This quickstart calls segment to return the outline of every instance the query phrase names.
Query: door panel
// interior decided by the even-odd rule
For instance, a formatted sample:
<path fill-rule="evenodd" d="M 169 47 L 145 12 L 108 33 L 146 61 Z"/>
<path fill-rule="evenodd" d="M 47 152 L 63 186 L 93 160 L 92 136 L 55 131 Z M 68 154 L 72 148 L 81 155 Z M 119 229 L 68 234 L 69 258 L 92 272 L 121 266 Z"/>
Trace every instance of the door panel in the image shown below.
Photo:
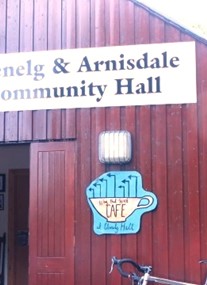
<path fill-rule="evenodd" d="M 74 285 L 74 271 L 73 273 L 74 260 L 74 184 L 75 167 L 74 160 L 74 142 L 53 142 L 49 143 L 35 143 L 31 145 L 30 182 L 30 196 L 29 219 L 30 236 L 29 241 L 29 285 L 51 285 L 55 284 L 62 285 Z"/>

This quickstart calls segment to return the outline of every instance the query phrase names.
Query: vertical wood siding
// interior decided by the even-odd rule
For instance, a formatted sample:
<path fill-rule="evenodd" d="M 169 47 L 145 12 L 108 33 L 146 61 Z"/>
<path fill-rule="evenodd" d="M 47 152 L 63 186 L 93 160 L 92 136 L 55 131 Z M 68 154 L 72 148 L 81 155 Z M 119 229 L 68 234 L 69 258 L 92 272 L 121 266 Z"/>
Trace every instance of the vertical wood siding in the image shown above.
<path fill-rule="evenodd" d="M 204 269 L 200 270 L 199 260 L 207 257 L 207 217 L 206 213 L 207 203 L 207 127 L 207 45 L 196 39 L 197 79 L 198 104 L 155 106 L 100 108 L 68 110 L 29 111 L 0 113 L 0 143 L 76 139 L 77 146 L 77 165 L 75 197 L 75 284 L 84 285 L 105 285 L 120 284 L 121 280 L 117 273 L 108 276 L 111 256 L 131 257 L 153 265 L 153 272 L 162 276 L 185 279 L 192 282 L 200 282 L 204 277 Z M 128 0 L 10 0 L 0 1 L 0 53 L 67 48 L 73 48 L 172 42 L 194 40 L 193 36 L 162 18 Z M 119 169 L 136 170 L 142 173 L 144 188 L 151 190 L 158 196 L 159 204 L 157 211 L 146 214 L 143 218 L 140 232 L 136 235 L 116 236 L 96 236 L 92 230 L 92 215 L 86 202 L 85 191 L 90 182 L 104 172 Z M 97 149 L 98 135 L 102 130 L 126 129 L 131 132 L 133 140 L 133 160 L 128 166 L 104 166 L 99 163 Z"/>

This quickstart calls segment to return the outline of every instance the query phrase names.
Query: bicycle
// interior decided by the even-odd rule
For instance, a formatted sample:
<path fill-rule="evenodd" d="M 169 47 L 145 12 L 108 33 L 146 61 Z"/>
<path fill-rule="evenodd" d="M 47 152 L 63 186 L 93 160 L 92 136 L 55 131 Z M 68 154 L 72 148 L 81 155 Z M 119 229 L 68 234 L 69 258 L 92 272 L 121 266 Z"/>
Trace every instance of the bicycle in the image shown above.
<path fill-rule="evenodd" d="M 133 260 L 129 258 L 117 259 L 116 257 L 112 257 L 112 261 L 111 265 L 110 274 L 113 270 L 114 266 L 116 266 L 118 270 L 118 271 L 121 275 L 123 277 L 131 279 L 132 283 L 132 285 L 146 285 L 150 281 L 163 284 L 170 285 L 197 285 L 197 284 L 180 281 L 164 278 L 154 276 L 150 275 L 150 274 L 152 270 L 152 266 L 144 266 L 140 265 L 136 262 Z M 123 265 L 125 264 L 129 264 L 133 266 L 136 271 L 134 272 L 127 272 L 123 270 Z M 207 260 L 202 260 L 198 262 L 201 263 L 207 263 Z M 142 277 L 138 275 L 138 272 L 143 273 Z M 207 285 L 207 276 L 204 284 L 205 285 Z"/>

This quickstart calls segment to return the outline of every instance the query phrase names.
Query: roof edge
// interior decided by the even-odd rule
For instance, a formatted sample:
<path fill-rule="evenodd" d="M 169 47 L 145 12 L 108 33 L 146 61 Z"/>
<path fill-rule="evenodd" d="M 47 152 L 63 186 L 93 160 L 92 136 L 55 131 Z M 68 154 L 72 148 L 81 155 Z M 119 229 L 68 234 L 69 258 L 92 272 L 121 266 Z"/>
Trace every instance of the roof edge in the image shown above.
<path fill-rule="evenodd" d="M 165 22 L 178 29 L 192 37 L 196 40 L 206 45 L 207 45 L 207 39 L 206 39 L 199 35 L 187 28 L 186 28 L 180 24 L 173 20 L 168 18 L 168 17 L 163 15 L 159 12 L 158 12 L 146 5 L 136 0 L 128 0 L 132 2 L 137 6 L 138 6 L 142 7 L 145 10 L 149 12 L 151 14 L 157 17 Z"/>

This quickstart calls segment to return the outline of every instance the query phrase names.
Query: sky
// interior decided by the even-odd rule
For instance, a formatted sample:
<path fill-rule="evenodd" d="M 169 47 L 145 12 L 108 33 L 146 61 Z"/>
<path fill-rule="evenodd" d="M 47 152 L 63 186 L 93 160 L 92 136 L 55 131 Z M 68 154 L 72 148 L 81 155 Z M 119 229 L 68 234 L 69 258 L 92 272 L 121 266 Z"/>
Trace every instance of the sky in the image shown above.
<path fill-rule="evenodd" d="M 139 0 L 137 1 L 147 5 L 152 8 L 156 11 L 168 17 L 173 20 L 177 23 L 182 25 L 187 28 L 191 28 L 189 29 L 193 31 L 206 38 L 207 38 L 207 18 L 206 14 L 207 8 L 207 0 Z"/>

